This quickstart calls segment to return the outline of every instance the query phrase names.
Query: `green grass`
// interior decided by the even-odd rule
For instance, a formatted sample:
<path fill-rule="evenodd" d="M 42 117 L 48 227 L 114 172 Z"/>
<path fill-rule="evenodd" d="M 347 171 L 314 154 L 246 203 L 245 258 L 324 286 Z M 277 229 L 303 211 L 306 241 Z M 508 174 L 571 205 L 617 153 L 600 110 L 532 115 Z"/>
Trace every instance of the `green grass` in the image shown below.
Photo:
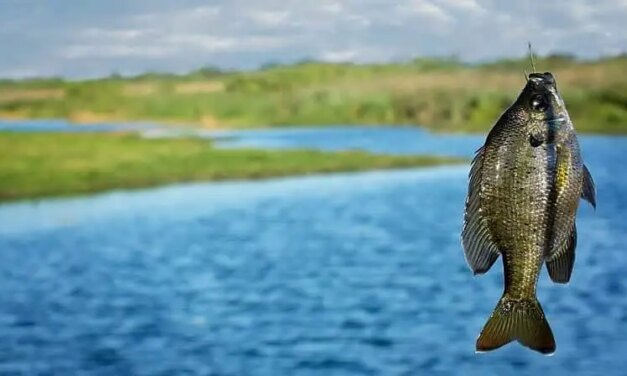
<path fill-rule="evenodd" d="M 0 132 L 0 201 L 93 192 L 122 188 L 135 188 L 180 182 L 237 179 L 256 179 L 281 176 L 333 172 L 416 167 L 461 162 L 457 159 L 423 156 L 385 156 L 356 151 L 338 152 L 323 152 L 303 150 L 293 151 L 225 150 L 212 148 L 208 141 L 197 139 L 143 139 L 136 135 L 122 134 L 41 134 Z"/>
<path fill-rule="evenodd" d="M 116 76 L 101 79 L 69 82 L 58 79 L 15 81 L 0 81 L 0 115 L 27 118 L 66 118 L 81 122 L 101 120 L 144 120 L 171 123 L 187 123 L 222 128 L 341 124 L 412 124 L 443 132 L 486 132 L 524 86 L 523 72 L 529 65 L 527 58 L 505 60 L 478 65 L 464 64 L 454 59 L 418 59 L 404 63 L 376 65 L 330 64 L 309 62 L 286 66 L 271 66 L 252 72 L 220 72 L 210 68 L 201 69 L 185 75 L 151 74 L 127 78 Z M 583 133 L 627 133 L 627 55 L 591 61 L 580 61 L 567 56 L 557 55 L 536 59 L 539 71 L 551 71 L 556 75 L 560 91 L 564 97 L 576 128 Z"/>

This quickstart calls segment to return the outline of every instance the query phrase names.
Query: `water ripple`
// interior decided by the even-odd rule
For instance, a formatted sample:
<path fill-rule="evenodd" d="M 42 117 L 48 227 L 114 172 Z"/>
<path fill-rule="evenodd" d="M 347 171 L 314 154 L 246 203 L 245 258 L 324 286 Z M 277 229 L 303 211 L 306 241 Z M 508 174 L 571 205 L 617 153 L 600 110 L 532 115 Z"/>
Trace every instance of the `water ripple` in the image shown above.
<path fill-rule="evenodd" d="M 193 184 L 142 191 L 0 206 L 0 374 L 140 374 L 292 375 L 465 374 L 498 375 L 518 373 L 605 375 L 624 368 L 627 345 L 627 306 L 625 302 L 627 258 L 623 249 L 627 241 L 626 202 L 627 178 L 618 173 L 627 160 L 625 140 L 609 146 L 606 139 L 590 139 L 583 142 L 599 191 L 599 211 L 582 207 L 579 220 L 580 240 L 574 276 L 568 287 L 554 285 L 543 274 L 538 293 L 558 340 L 558 353 L 549 359 L 512 345 L 481 357 L 474 354 L 474 340 L 502 292 L 501 268 L 475 279 L 466 267 L 459 241 L 468 166 L 450 168 L 283 179 L 250 183 Z"/>

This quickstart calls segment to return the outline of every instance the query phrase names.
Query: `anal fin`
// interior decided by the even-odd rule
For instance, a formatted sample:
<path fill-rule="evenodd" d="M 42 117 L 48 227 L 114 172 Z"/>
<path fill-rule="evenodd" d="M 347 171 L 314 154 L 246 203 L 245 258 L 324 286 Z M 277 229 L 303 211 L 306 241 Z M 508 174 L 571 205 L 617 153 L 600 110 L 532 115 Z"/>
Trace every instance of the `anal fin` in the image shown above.
<path fill-rule="evenodd" d="M 574 265 L 575 257 L 575 250 L 577 242 L 577 233 L 576 226 L 573 224 L 570 234 L 560 246 L 550 252 L 546 260 L 547 269 L 552 282 L 565 284 L 569 282 Z"/>

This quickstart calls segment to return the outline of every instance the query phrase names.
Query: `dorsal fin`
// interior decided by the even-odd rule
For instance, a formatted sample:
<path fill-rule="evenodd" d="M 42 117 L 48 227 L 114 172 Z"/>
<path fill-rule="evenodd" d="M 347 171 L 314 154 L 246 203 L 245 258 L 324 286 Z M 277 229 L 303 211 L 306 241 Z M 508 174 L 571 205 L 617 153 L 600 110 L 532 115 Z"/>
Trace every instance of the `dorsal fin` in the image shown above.
<path fill-rule="evenodd" d="M 595 184 L 591 175 L 587 167 L 583 165 L 584 176 L 583 183 L 583 187 L 581 197 L 588 202 L 596 209 L 596 191 Z"/>

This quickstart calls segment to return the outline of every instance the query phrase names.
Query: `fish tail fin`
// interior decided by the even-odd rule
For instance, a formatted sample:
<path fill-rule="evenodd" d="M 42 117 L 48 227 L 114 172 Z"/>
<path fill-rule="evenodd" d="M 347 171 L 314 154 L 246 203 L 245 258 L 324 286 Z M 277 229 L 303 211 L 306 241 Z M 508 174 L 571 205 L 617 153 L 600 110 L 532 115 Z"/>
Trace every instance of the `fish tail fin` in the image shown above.
<path fill-rule="evenodd" d="M 537 299 L 526 299 L 516 300 L 504 295 L 501 299 L 482 330 L 476 342 L 476 352 L 491 351 L 516 340 L 526 347 L 547 355 L 554 353 L 556 347 L 553 334 L 542 309 Z"/>

